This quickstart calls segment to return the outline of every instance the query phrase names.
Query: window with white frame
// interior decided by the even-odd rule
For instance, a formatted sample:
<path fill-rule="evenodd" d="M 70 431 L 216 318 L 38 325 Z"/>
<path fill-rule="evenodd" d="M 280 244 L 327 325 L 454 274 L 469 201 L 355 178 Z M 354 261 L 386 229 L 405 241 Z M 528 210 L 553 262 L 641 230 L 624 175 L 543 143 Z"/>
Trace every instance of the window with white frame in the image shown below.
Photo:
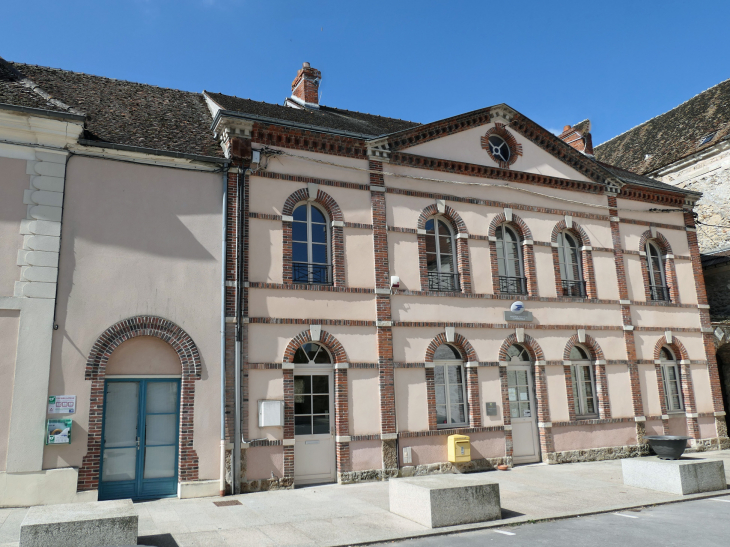
<path fill-rule="evenodd" d="M 524 276 L 523 258 L 520 246 L 520 239 L 515 230 L 507 224 L 503 224 L 497 228 L 495 233 L 497 254 L 499 291 L 501 293 L 514 294 L 527 294 L 526 278 Z"/>
<path fill-rule="evenodd" d="M 662 347 L 660 354 L 660 358 L 662 375 L 664 391 L 668 412 L 675 412 L 683 410 L 683 404 L 681 388 L 681 379 L 679 367 L 672 351 L 666 347 Z"/>
<path fill-rule="evenodd" d="M 575 235 L 567 231 L 559 232 L 557 239 L 562 291 L 563 296 L 585 297 L 586 293 L 585 282 L 583 278 L 582 263 L 582 255 L 579 242 Z"/>
<path fill-rule="evenodd" d="M 461 355 L 457 349 L 447 344 L 443 344 L 436 349 L 434 356 L 434 369 L 436 404 L 437 426 L 443 428 L 464 426 L 468 425 L 468 418 L 466 398 L 466 387 L 463 362 Z"/>
<path fill-rule="evenodd" d="M 425 223 L 426 235 L 426 257 L 428 281 L 428 289 L 434 291 L 452 291 L 459 290 L 458 277 L 456 266 L 455 245 L 453 232 L 449 224 L 439 217 L 432 217 Z"/>
<path fill-rule="evenodd" d="M 596 394 L 595 383 L 594 368 L 590 360 L 589 352 L 583 348 L 576 345 L 571 349 L 570 354 L 573 400 L 575 415 L 581 417 L 596 417 L 598 414 L 595 392 Z"/>
<path fill-rule="evenodd" d="M 293 212 L 292 233 L 292 279 L 293 283 L 318 284 L 332 284 L 332 275 L 329 226 L 326 214 L 316 206 L 310 203 L 304 203 L 295 208 Z"/>
<path fill-rule="evenodd" d="M 648 240 L 645 246 L 646 258 L 648 270 L 650 287 L 650 299 L 657 301 L 670 301 L 669 292 L 666 281 L 666 274 L 660 248 L 654 241 Z"/>

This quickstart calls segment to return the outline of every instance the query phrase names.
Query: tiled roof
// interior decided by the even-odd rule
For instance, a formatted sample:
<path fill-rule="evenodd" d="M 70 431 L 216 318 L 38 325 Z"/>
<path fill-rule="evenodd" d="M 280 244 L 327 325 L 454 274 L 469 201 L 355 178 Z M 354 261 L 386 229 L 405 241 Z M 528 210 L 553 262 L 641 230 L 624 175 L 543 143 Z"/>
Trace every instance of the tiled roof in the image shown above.
<path fill-rule="evenodd" d="M 657 189 L 669 191 L 675 193 L 682 193 L 690 195 L 694 194 L 699 196 L 700 193 L 685 189 L 672 185 L 664 183 L 646 176 L 640 175 L 630 171 L 596 160 L 597 163 L 625 183 Z"/>
<path fill-rule="evenodd" d="M 370 137 L 374 137 L 416 127 L 419 123 L 329 107 L 321 105 L 318 110 L 312 109 L 299 109 L 221 94 L 205 91 L 207 95 L 222 108 L 226 110 L 268 119 L 312 126 L 326 130 L 340 131 Z"/>
<path fill-rule="evenodd" d="M 210 113 L 201 94 L 44 67 L 15 63 L 11 63 L 13 67 L 39 85 L 43 91 L 86 115 L 84 139 L 196 155 L 222 157 L 223 154 L 210 129 L 211 120 Z M 10 104 L 26 106 L 17 99 Z"/>
<path fill-rule="evenodd" d="M 8 62 L 0 57 L 0 103 L 23 107 L 59 111 L 63 111 L 62 108 L 51 103 L 38 93 L 30 86 L 25 77 Z"/>
<path fill-rule="evenodd" d="M 594 148 L 594 152 L 597 159 L 638 173 L 645 174 L 680 160 L 684 157 L 713 146 L 722 140 L 730 139 L 730 79 L 699 94 L 675 108 L 640 125 Z M 706 135 L 717 132 L 712 140 L 702 145 L 699 144 Z"/>

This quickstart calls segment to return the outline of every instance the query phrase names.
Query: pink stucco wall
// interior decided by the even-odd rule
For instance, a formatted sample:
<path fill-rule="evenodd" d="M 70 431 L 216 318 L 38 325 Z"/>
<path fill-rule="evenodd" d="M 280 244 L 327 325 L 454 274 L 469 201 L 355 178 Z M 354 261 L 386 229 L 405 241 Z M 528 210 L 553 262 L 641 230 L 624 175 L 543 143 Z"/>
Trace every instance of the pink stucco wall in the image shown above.
<path fill-rule="evenodd" d="M 283 448 L 280 446 L 261 446 L 247 449 L 247 463 L 245 480 L 253 480 L 270 479 L 273 472 L 275 478 L 282 478 L 284 465 L 283 458 Z"/>
<path fill-rule="evenodd" d="M 350 443 L 350 457 L 352 470 L 355 471 L 378 469 L 382 468 L 382 444 L 380 440 L 371 440 L 367 441 L 356 441 Z"/>
<path fill-rule="evenodd" d="M 594 426 L 588 425 L 553 427 L 554 446 L 556 451 L 563 451 L 628 445 L 636 444 L 636 434 L 634 422 L 619 423 L 603 424 Z"/>
<path fill-rule="evenodd" d="M 13 392 L 13 382 L 15 371 L 16 352 L 19 323 L 19 312 L 14 310 L 0 310 L 0 357 L 0 471 L 5 471 L 6 467 L 7 450 Z"/>
<path fill-rule="evenodd" d="M 30 189 L 30 178 L 26 173 L 27 160 L 0 157 L 0 188 L 2 192 L 2 199 L 0 199 L 0 296 L 12 296 L 14 292 L 14 282 L 20 279 L 20 268 L 17 264 L 17 256 L 22 244 L 22 237 L 20 233 L 20 222 L 27 217 L 27 205 L 23 204 L 24 196 L 24 191 Z"/>

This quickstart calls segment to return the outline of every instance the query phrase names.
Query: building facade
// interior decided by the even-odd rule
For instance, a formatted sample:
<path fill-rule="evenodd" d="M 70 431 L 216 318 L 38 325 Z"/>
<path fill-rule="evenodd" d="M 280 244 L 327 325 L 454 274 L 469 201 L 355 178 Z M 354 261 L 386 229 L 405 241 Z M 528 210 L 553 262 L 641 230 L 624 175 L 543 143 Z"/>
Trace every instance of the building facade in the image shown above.
<path fill-rule="evenodd" d="M 283 106 L 207 92 L 190 93 L 6 62 L 3 86 L 3 160 L 2 274 L 6 287 L 0 344 L 17 352 L 1 369 L 14 393 L 0 429 L 6 453 L 0 473 L 3 505 L 97 499 L 208 495 L 338 481 L 344 483 L 413 474 L 491 469 L 498 464 L 554 463 L 634 456 L 647 453 L 645 434 L 687 434 L 695 451 L 729 446 L 723 404 L 692 208 L 701 195 L 598 162 L 503 103 L 425 125 L 318 105 L 319 71 L 304 63 Z M 70 432 L 52 428 L 51 407 L 60 396 L 76 396 L 69 443 L 43 443 Z M 44 330 L 24 346 L 21 305 L 43 293 Z M 41 142 L 17 129 L 42 115 L 56 124 L 70 124 L 61 142 Z M 49 150 L 63 158 L 62 198 L 44 195 L 45 176 L 61 176 L 61 168 L 39 165 Z M 446 440 L 453 434 L 470 436 L 471 462 L 449 464 Z M 36 245 L 57 249 L 43 264 L 43 291 L 34 289 Z M 53 225 L 32 224 L 46 202 L 58 208 Z M 23 468 L 15 451 L 24 445 L 38 457 Z M 655 221 L 646 210 L 658 207 L 675 209 Z M 30 350 L 46 352 L 31 365 L 20 355 Z M 55 240 L 34 239 L 40 229 L 55 230 Z M 43 103 L 21 106 L 26 95 Z"/>

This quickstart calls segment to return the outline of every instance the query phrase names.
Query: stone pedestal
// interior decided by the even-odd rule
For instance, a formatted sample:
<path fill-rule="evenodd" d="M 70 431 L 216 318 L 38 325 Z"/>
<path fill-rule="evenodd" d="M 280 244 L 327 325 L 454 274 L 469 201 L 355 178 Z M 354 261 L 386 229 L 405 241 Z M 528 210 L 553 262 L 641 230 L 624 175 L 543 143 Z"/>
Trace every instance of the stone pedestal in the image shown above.
<path fill-rule="evenodd" d="M 474 475 L 448 475 L 389 479 L 389 495 L 390 511 L 430 528 L 494 520 L 501 518 L 501 508 L 498 484 Z"/>
<path fill-rule="evenodd" d="M 661 460 L 655 456 L 649 457 L 622 459 L 623 480 L 625 485 L 684 495 L 722 490 L 727 489 L 723 461 L 694 457 L 684 457 L 678 460 Z"/>
<path fill-rule="evenodd" d="M 30 508 L 21 525 L 20 540 L 19 547 L 109 547 L 137 545 L 138 517 L 134 510 L 132 501 L 127 499 L 101 502 L 40 506 Z"/>

